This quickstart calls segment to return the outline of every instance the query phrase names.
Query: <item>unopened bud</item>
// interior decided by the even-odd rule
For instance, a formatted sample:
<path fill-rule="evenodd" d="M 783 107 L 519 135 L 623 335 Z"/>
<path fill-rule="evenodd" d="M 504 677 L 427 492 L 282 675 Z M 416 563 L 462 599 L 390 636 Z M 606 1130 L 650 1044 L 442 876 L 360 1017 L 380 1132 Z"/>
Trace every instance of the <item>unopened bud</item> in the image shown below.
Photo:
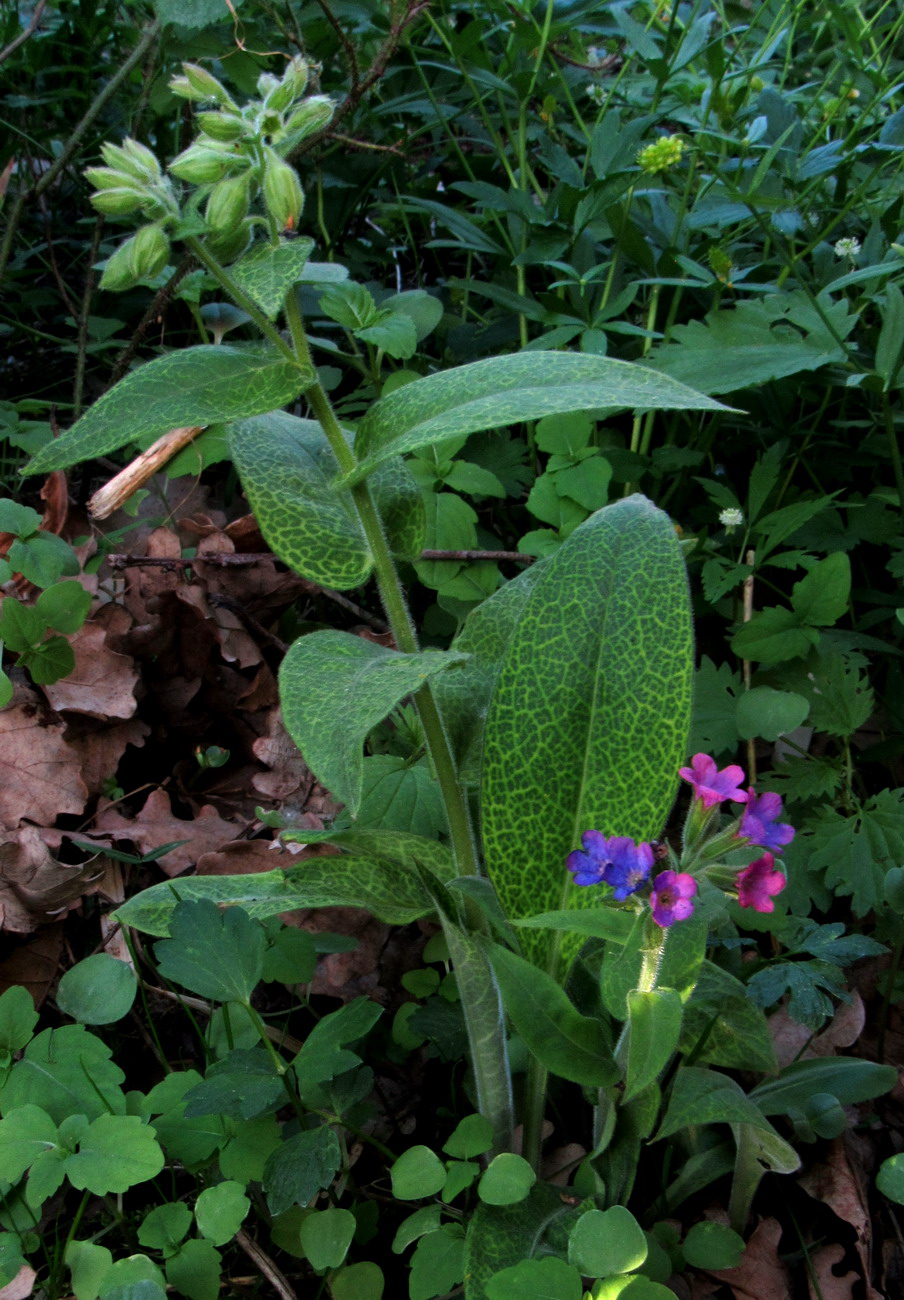
<path fill-rule="evenodd" d="M 199 102 L 216 102 L 225 107 L 235 108 L 236 106 L 223 85 L 206 69 L 198 65 L 190 63 L 182 63 L 184 77 L 175 77 L 169 82 L 170 87 L 177 95 Z"/>
<path fill-rule="evenodd" d="M 210 145 L 193 144 L 172 160 L 167 168 L 171 173 L 181 179 L 194 184 L 205 184 L 219 182 L 235 165 L 236 155 L 230 151 L 226 152 L 213 146 L 213 141 Z"/>
<path fill-rule="evenodd" d="M 249 175 L 222 180 L 215 185 L 209 196 L 206 209 L 207 229 L 214 235 L 221 235 L 234 230 L 247 215 L 249 207 Z"/>
<path fill-rule="evenodd" d="M 308 136 L 312 135 L 326 127 L 332 119 L 335 109 L 333 101 L 327 96 L 320 95 L 307 98 L 293 111 L 286 124 L 286 135 L 291 139 L 292 147 Z"/>
<path fill-rule="evenodd" d="M 282 83 L 291 85 L 292 93 L 292 100 L 300 98 L 303 94 L 308 82 L 310 70 L 310 66 L 306 58 L 302 55 L 297 55 L 290 60 L 283 75 Z"/>
<path fill-rule="evenodd" d="M 148 199 L 148 195 L 137 189 L 122 187 L 100 190 L 91 196 L 90 201 L 97 211 L 106 215 L 124 216 L 139 210 Z"/>
<path fill-rule="evenodd" d="M 140 181 L 153 180 L 159 178 L 162 173 L 155 155 L 146 147 L 127 137 L 121 147 L 106 141 L 101 147 L 101 156 L 108 167 L 118 170 Z"/>
<path fill-rule="evenodd" d="M 133 271 L 131 261 L 131 247 L 134 242 L 134 236 L 119 246 L 107 261 L 100 282 L 100 288 L 114 292 L 122 292 L 131 288 L 136 284 L 138 278 Z"/>
<path fill-rule="evenodd" d="M 269 72 L 264 71 L 258 78 L 256 84 L 256 89 L 259 96 L 264 99 L 281 85 L 280 79 Z"/>
<path fill-rule="evenodd" d="M 245 219 L 232 229 L 221 232 L 210 232 L 205 241 L 205 245 L 214 256 L 224 265 L 228 265 L 238 259 L 246 250 L 250 241 L 253 228 L 253 223 L 251 219 Z"/>
<path fill-rule="evenodd" d="M 298 177 L 293 168 L 286 163 L 271 149 L 267 149 L 263 180 L 263 197 L 267 210 L 281 228 L 296 226 L 304 204 L 304 197 Z"/>
<path fill-rule="evenodd" d="M 135 185 L 135 178 L 111 167 L 92 167 L 85 170 L 84 174 L 90 185 L 97 190 L 107 190 L 119 188 L 138 189 Z"/>
<path fill-rule="evenodd" d="M 198 124 L 205 135 L 219 142 L 231 142 L 240 138 L 245 132 L 245 125 L 241 117 L 230 113 L 209 111 L 200 113 L 197 119 Z"/>
<path fill-rule="evenodd" d="M 129 242 L 129 262 L 136 280 L 153 279 L 161 273 L 167 264 L 170 249 L 168 240 L 161 227 L 156 224 L 150 224 L 139 229 Z"/>
<path fill-rule="evenodd" d="M 290 62 L 282 78 L 278 80 L 267 75 L 270 83 L 265 92 L 262 87 L 263 76 L 258 83 L 259 92 L 264 95 L 265 108 L 278 112 L 283 112 L 302 95 L 307 82 L 308 68 L 306 60 L 299 56 Z"/>

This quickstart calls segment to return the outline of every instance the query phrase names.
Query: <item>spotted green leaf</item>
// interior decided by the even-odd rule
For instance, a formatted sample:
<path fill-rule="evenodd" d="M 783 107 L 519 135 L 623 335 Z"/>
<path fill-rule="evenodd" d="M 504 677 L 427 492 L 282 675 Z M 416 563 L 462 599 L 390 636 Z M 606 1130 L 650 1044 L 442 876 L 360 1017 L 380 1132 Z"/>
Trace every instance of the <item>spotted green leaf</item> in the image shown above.
<path fill-rule="evenodd" d="M 337 490 L 334 484 L 338 471 L 336 460 L 319 424 L 277 410 L 230 425 L 229 439 L 234 462 L 259 525 L 274 553 L 304 577 L 327 586 L 345 590 L 362 584 L 370 574 L 373 561 L 348 491 Z M 400 461 L 385 465 L 371 484 L 390 543 L 398 554 L 412 556 L 421 550 L 424 527 L 424 510 L 420 492 Z"/>
<path fill-rule="evenodd" d="M 232 278 L 254 301 L 272 321 L 282 306 L 289 288 L 297 282 L 314 246 L 313 240 L 306 238 L 298 238 L 273 247 L 263 243 L 255 245 L 230 271 Z"/>
<path fill-rule="evenodd" d="M 271 348 L 203 345 L 174 352 L 152 361 L 130 373 L 101 397 L 71 428 L 40 450 L 27 467 L 28 474 L 44 473 L 108 454 L 147 436 L 156 437 L 175 427 L 208 424 L 258 415 L 295 399 L 315 378 L 312 368 L 290 361 Z"/>
<path fill-rule="evenodd" d="M 525 1200 L 512 1205 L 494 1206 L 481 1203 L 476 1207 L 468 1226 L 465 1252 L 466 1300 L 491 1300 L 493 1293 L 491 1280 L 502 1271 L 532 1257 L 540 1242 L 556 1224 L 556 1220 L 564 1220 L 573 1212 L 563 1200 L 560 1189 L 539 1181 Z M 581 1294 L 579 1277 L 574 1269 L 576 1284 L 570 1294 L 577 1300 Z M 525 1295 L 524 1291 L 515 1289 L 514 1295 Z"/>
<path fill-rule="evenodd" d="M 724 409 L 717 402 L 647 368 L 602 357 L 574 353 L 531 351 L 492 358 L 428 376 L 398 389 L 372 405 L 357 429 L 356 450 L 361 464 L 348 481 L 361 479 L 387 458 L 460 435 L 567 412 L 602 407 L 654 409 Z"/>
<path fill-rule="evenodd" d="M 595 890 L 573 886 L 564 861 L 587 829 L 648 840 L 660 834 L 674 798 L 689 727 L 693 660 L 687 580 L 678 540 L 667 516 L 642 497 L 634 496 L 601 510 L 582 524 L 547 562 L 508 645 L 487 718 L 483 774 L 483 840 L 488 867 L 508 916 L 515 920 L 540 912 L 597 905 Z M 524 929 L 522 938 L 527 956 L 544 965 L 560 936 Z M 578 941 L 565 939 L 563 949 L 573 954 Z"/>
<path fill-rule="evenodd" d="M 464 656 L 454 652 L 400 653 L 347 633 L 328 631 L 300 637 L 290 648 L 280 668 L 280 695 L 286 727 L 316 777 L 355 815 L 360 804 L 363 780 L 363 742 L 370 731 L 405 697 L 415 692 L 432 675 L 463 661 Z"/>

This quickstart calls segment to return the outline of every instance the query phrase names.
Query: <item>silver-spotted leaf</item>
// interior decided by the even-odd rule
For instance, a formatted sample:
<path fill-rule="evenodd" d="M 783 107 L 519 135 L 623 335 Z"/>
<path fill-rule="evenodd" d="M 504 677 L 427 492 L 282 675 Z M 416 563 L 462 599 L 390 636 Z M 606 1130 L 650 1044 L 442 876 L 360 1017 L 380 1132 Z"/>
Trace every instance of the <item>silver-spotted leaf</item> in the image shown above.
<path fill-rule="evenodd" d="M 599 905 L 599 891 L 574 886 L 564 864 L 585 830 L 649 840 L 660 834 L 675 795 L 689 727 L 693 660 L 689 598 L 683 557 L 669 516 L 636 495 L 598 512 L 581 525 L 547 562 L 509 642 L 487 718 L 483 773 L 483 840 L 488 868 L 508 916 L 517 920 L 538 912 Z M 521 939 L 530 958 L 544 965 L 558 938 L 524 929 Z M 562 950 L 573 955 L 578 941 L 565 939 Z"/>
<path fill-rule="evenodd" d="M 315 380 L 313 368 L 294 363 L 270 347 L 223 346 L 204 345 L 177 351 L 156 359 L 130 373 L 104 395 L 68 430 L 41 449 L 28 466 L 28 474 L 42 474 L 105 455 L 147 437 L 156 437 L 175 427 L 208 424 L 254 416 L 289 403 Z"/>

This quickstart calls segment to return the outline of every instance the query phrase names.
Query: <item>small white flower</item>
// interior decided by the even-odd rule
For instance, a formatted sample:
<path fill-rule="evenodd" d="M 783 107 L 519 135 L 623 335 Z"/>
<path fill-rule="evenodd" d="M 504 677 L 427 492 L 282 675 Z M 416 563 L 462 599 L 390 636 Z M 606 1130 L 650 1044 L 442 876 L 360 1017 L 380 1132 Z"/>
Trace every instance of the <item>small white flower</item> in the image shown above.
<path fill-rule="evenodd" d="M 861 242 L 855 237 L 840 238 L 834 245 L 834 251 L 837 257 L 842 258 L 853 258 L 857 256 L 861 250 Z"/>
<path fill-rule="evenodd" d="M 727 528 L 732 529 L 743 524 L 744 519 L 743 512 L 737 508 L 726 508 L 721 511 L 719 515 L 719 522 Z"/>
<path fill-rule="evenodd" d="M 586 88 L 586 92 L 589 98 L 598 106 L 602 106 L 606 98 L 606 93 L 603 86 L 598 84 L 589 84 Z"/>

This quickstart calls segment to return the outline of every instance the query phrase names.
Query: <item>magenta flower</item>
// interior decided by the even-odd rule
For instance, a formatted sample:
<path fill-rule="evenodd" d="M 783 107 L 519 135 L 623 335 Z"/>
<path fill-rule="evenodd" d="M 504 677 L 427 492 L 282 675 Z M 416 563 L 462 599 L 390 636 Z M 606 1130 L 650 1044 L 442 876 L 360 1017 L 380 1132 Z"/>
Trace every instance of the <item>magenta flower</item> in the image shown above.
<path fill-rule="evenodd" d="M 635 844 L 631 839 L 624 837 L 605 837 L 599 831 L 589 830 L 582 835 L 583 852 L 578 849 L 569 855 L 565 866 L 573 873 L 575 883 L 580 886 L 605 883 L 614 888 L 614 899 L 621 901 L 637 890 L 647 879 L 654 860 L 653 851 L 648 843 Z"/>
<path fill-rule="evenodd" d="M 661 873 L 656 877 L 651 897 L 652 916 L 655 922 L 662 927 L 667 927 L 678 921 L 686 920 L 693 914 L 694 908 L 693 899 L 697 893 L 697 882 L 691 875 L 668 870 Z"/>
<path fill-rule="evenodd" d="M 738 784 L 744 780 L 743 769 L 736 765 L 730 765 L 721 771 L 718 770 L 715 760 L 709 756 L 701 753 L 693 756 L 690 768 L 684 767 L 679 769 L 680 776 L 692 785 L 695 797 L 702 801 L 703 808 L 707 809 L 727 799 L 737 802 L 746 802 L 748 796 Z"/>
<path fill-rule="evenodd" d="M 773 853 L 766 852 L 737 875 L 738 901 L 743 908 L 751 907 L 758 912 L 769 913 L 774 911 L 773 897 L 784 889 L 787 877 L 779 870 L 775 869 Z"/>
<path fill-rule="evenodd" d="M 780 823 L 776 820 L 782 815 L 782 800 L 778 794 L 768 791 L 758 797 L 751 786 L 747 795 L 747 804 L 740 824 L 739 835 L 756 846 L 780 852 L 795 837 L 795 829 L 789 824 Z"/>

